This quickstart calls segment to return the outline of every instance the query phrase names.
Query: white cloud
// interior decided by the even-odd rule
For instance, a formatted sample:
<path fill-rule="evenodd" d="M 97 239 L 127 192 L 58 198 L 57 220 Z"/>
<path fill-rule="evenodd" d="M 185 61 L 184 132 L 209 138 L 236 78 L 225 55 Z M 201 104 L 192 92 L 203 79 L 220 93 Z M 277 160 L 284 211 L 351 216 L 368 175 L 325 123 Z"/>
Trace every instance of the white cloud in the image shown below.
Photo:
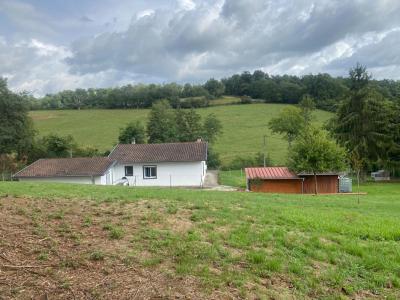
<path fill-rule="evenodd" d="M 194 1 L 190 0 L 178 0 L 179 7 L 182 9 L 187 10 L 192 10 L 196 8 L 196 3 Z"/>
<path fill-rule="evenodd" d="M 38 96 L 66 89 L 73 89 L 81 87 L 106 87 L 118 84 L 125 84 L 133 80 L 129 75 L 123 76 L 118 72 L 110 70 L 82 75 L 70 74 L 69 67 L 64 60 L 71 54 L 69 50 L 63 47 L 46 43 L 33 39 L 29 41 L 20 41 L 17 43 L 6 43 L 5 39 L 0 37 L 0 54 L 0 76 L 8 78 L 9 84 L 11 88 L 17 91 L 26 91 Z"/>
<path fill-rule="evenodd" d="M 147 9 L 142 11 L 141 10 L 138 14 L 137 12 L 137 17 L 135 18 L 139 19 L 147 16 L 150 16 L 156 12 L 152 9 Z"/>
<path fill-rule="evenodd" d="M 9 77 L 13 88 L 35 90 L 38 94 L 79 87 L 111 86 L 128 82 L 202 81 L 210 77 L 221 77 L 246 70 L 262 69 L 271 73 L 287 73 L 299 75 L 320 72 L 330 72 L 335 75 L 347 74 L 347 69 L 358 61 L 367 64 L 377 76 L 388 76 L 399 79 L 400 74 L 398 50 L 400 46 L 400 2 L 396 0 L 374 1 L 370 0 L 350 1 L 328 0 L 315 1 L 307 0 L 218 0 L 214 1 L 176 0 L 171 3 L 159 0 L 145 1 L 120 1 L 111 11 L 106 2 L 97 2 L 88 10 L 77 10 L 75 17 L 67 16 L 59 22 L 33 5 L 27 4 L 20 1 L 0 0 L 0 15 L 4 13 L 18 32 L 11 38 L 0 37 L 0 73 Z M 90 16 L 91 22 L 81 22 L 82 16 Z M 76 37 L 71 45 L 68 40 L 71 36 Z"/>

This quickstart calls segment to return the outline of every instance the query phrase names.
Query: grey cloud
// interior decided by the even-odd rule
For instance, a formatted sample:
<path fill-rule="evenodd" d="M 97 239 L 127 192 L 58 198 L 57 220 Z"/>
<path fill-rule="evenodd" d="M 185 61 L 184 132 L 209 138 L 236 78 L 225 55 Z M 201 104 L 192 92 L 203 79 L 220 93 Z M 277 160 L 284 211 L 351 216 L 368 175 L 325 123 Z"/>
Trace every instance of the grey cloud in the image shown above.
<path fill-rule="evenodd" d="M 120 9 L 131 7 L 122 11 L 110 11 L 102 6 L 96 14 L 95 5 L 86 11 L 80 11 L 74 17 L 66 16 L 59 24 L 48 16 L 42 16 L 33 5 L 25 4 L 18 0 L 0 0 L 0 15 L 7 15 L 14 27 L 18 26 L 23 34 L 20 42 L 5 42 L 0 38 L 0 74 L 11 74 L 10 81 L 15 87 L 29 88 L 37 85 L 42 93 L 64 88 L 99 86 L 111 86 L 125 82 L 202 81 L 210 77 L 221 77 L 246 70 L 262 69 L 274 73 L 289 73 L 299 75 L 314 72 L 330 72 L 335 75 L 347 74 L 347 69 L 358 61 L 367 65 L 377 74 L 394 78 L 400 78 L 400 57 L 397 53 L 400 45 L 400 33 L 394 29 L 400 28 L 400 0 L 377 1 L 373 0 L 340 1 L 336 0 L 252 0 L 182 1 L 173 5 L 165 5 L 161 2 L 138 2 L 134 5 L 119 3 Z M 31 38 L 46 42 L 45 48 L 32 45 Z M 53 30 L 58 31 L 53 39 Z M 85 37 L 77 39 L 77 34 Z M 69 43 L 73 36 L 74 43 Z M 128 25 L 129 15 L 132 19 Z"/>
<path fill-rule="evenodd" d="M 400 28 L 392 32 L 387 33 L 385 37 L 381 40 L 367 45 L 361 48 L 350 57 L 348 58 L 337 61 L 331 65 L 337 68 L 342 67 L 346 67 L 350 64 L 355 61 L 359 61 L 371 68 L 388 66 L 395 65 L 400 65 L 400 55 L 399 51 L 400 47 Z"/>
<path fill-rule="evenodd" d="M 35 8 L 33 5 L 16 0 L 2 0 L 0 3 L 0 15 L 2 14 L 6 16 L 11 22 L 14 26 L 20 30 L 18 35 L 27 37 L 36 35 L 45 36 L 54 36 L 55 32 L 52 27 L 47 24 L 48 18 Z"/>
<path fill-rule="evenodd" d="M 94 21 L 94 20 L 89 17 L 85 15 L 81 17 L 80 16 L 79 20 L 84 23 L 90 23 Z"/>
<path fill-rule="evenodd" d="M 174 11 L 156 10 L 154 14 L 133 21 L 126 31 L 102 34 L 92 39 L 78 41 L 72 46 L 73 56 L 67 60 L 74 72 L 83 74 L 108 69 L 121 70 L 165 80 L 179 80 L 183 69 L 188 69 L 193 63 L 193 69 L 186 73 L 187 79 L 198 79 L 203 76 L 212 76 L 249 69 L 264 67 L 278 63 L 283 60 L 296 60 L 320 51 L 326 47 L 349 37 L 356 37 L 368 32 L 380 32 L 400 25 L 400 2 L 396 1 L 298 1 L 293 0 L 279 1 L 264 1 L 226 0 L 222 5 L 214 4 L 198 4 L 194 10 Z"/>

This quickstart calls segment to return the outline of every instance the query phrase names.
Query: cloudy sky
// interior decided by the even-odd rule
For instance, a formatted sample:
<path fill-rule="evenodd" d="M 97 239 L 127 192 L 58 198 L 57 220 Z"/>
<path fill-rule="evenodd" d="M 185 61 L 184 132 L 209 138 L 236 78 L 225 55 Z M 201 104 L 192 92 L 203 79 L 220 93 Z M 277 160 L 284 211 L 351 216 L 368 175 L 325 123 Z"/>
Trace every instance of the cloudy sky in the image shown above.
<path fill-rule="evenodd" d="M 326 72 L 336 75 L 346 75 L 348 68 L 358 62 L 365 64 L 376 78 L 400 79 L 400 0 L 216 0 L 212 1 L 178 0 L 0 0 L 0 76 L 7 77 L 11 88 L 18 91 L 25 90 L 37 95 L 82 87 L 107 87 L 139 82 L 201 82 L 210 77 L 219 78 L 247 70 L 261 69 L 272 74 L 304 74 Z"/>

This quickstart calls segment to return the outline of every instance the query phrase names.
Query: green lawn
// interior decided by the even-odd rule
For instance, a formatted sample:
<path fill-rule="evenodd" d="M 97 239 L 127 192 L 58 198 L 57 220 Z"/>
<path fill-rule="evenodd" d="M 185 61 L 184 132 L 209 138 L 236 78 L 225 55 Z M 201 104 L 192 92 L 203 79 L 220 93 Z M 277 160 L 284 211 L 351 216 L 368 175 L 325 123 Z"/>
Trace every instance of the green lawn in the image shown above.
<path fill-rule="evenodd" d="M 10 217 L 27 218 L 42 229 L 40 239 L 62 224 L 63 239 L 58 241 L 58 248 L 64 240 L 66 244 L 77 234 L 74 230 L 79 230 L 80 244 L 74 249 L 74 255 L 79 255 L 81 246 L 86 244 L 86 239 L 92 239 L 96 230 L 103 230 L 105 240 L 99 243 L 91 241 L 90 246 L 98 245 L 94 252 L 90 252 L 90 259 L 97 262 L 83 262 L 84 267 L 68 268 L 69 272 L 86 270 L 88 265 L 97 267 L 118 260 L 132 264 L 131 269 L 144 268 L 150 271 L 158 270 L 162 274 L 169 274 L 171 282 L 178 277 L 194 276 L 201 283 L 201 287 L 206 293 L 254 298 L 269 299 L 309 298 L 316 299 L 359 299 L 363 298 L 400 299 L 400 184 L 375 183 L 363 185 L 362 190 L 368 193 L 357 202 L 357 196 L 329 195 L 288 195 L 208 191 L 198 190 L 84 186 L 61 184 L 8 183 L 0 183 L 0 211 L 3 217 L 2 225 L 7 224 Z M 98 297 L 112 292 L 113 285 L 101 286 Z M 21 197 L 29 198 L 23 207 L 11 208 L 12 203 L 19 203 Z M 68 288 L 72 290 L 80 284 L 72 281 Z M 81 227 L 69 224 L 77 220 Z M 48 208 L 54 208 L 54 212 L 48 213 Z M 29 264 L 40 264 L 40 262 L 25 262 Z M 54 261 L 60 260 L 59 256 L 54 256 Z M 128 260 L 133 255 L 137 260 Z M 59 274 L 54 271 L 48 274 Z"/>
<path fill-rule="evenodd" d="M 249 105 L 239 105 L 217 106 L 197 110 L 203 116 L 212 112 L 222 121 L 224 128 L 223 134 L 218 140 L 215 146 L 216 151 L 220 153 L 221 159 L 225 164 L 237 156 L 249 156 L 261 151 L 263 146 L 263 136 L 267 134 L 267 149 L 272 159 L 275 164 L 285 164 L 288 143 L 280 136 L 271 134 L 267 126 L 269 120 L 278 114 L 285 105 L 273 104 L 253 104 Z M 116 144 L 119 130 L 131 121 L 138 120 L 145 121 L 149 110 L 63 110 L 61 111 L 35 111 L 31 112 L 35 127 L 40 134 L 57 133 L 63 135 L 71 134 L 79 144 L 86 146 L 94 146 L 101 150 L 109 150 Z M 316 124 L 321 124 L 329 118 L 331 114 L 324 111 L 316 111 Z"/>
<path fill-rule="evenodd" d="M 219 171 L 219 182 L 220 184 L 230 186 L 242 188 L 246 188 L 246 178 L 244 169 L 240 170 L 237 170 Z"/>

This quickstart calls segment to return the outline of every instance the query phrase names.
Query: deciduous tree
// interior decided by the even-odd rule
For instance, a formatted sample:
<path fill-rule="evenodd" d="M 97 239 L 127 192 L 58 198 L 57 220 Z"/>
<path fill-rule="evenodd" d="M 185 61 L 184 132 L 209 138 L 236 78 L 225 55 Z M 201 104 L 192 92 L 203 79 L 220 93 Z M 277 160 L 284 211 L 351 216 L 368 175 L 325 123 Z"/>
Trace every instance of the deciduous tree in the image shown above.
<path fill-rule="evenodd" d="M 340 171 L 344 170 L 346 166 L 345 163 L 346 151 L 333 140 L 322 130 L 312 127 L 306 127 L 296 139 L 293 145 L 289 151 L 289 159 L 288 164 L 291 169 L 300 172 L 310 172 L 314 175 L 315 189 L 315 193 L 318 194 L 317 173 L 329 171 Z"/>
<path fill-rule="evenodd" d="M 306 124 L 305 120 L 300 109 L 296 107 L 285 107 L 278 116 L 270 120 L 269 124 L 269 128 L 271 129 L 273 133 L 282 134 L 286 137 L 290 148 L 292 142 L 299 134 L 304 128 Z"/>
<path fill-rule="evenodd" d="M 146 138 L 145 129 L 141 122 L 139 121 L 135 121 L 137 122 L 131 122 L 127 124 L 125 128 L 120 128 L 120 133 L 118 139 L 119 143 L 126 144 L 134 143 L 141 144 L 145 143 L 146 142 Z"/>
<path fill-rule="evenodd" d="M 178 141 L 178 138 L 176 124 L 175 115 L 170 105 L 167 100 L 163 100 L 158 102 L 153 105 L 149 115 L 147 126 L 148 142 L 151 143 L 159 143 L 174 142 Z"/>
<path fill-rule="evenodd" d="M 25 154 L 31 146 L 33 142 L 34 132 L 31 120 L 28 115 L 28 104 L 23 95 L 19 95 L 12 92 L 7 88 L 7 80 L 0 78 L 0 154 L 4 154 L 17 153 L 20 158 Z"/>

